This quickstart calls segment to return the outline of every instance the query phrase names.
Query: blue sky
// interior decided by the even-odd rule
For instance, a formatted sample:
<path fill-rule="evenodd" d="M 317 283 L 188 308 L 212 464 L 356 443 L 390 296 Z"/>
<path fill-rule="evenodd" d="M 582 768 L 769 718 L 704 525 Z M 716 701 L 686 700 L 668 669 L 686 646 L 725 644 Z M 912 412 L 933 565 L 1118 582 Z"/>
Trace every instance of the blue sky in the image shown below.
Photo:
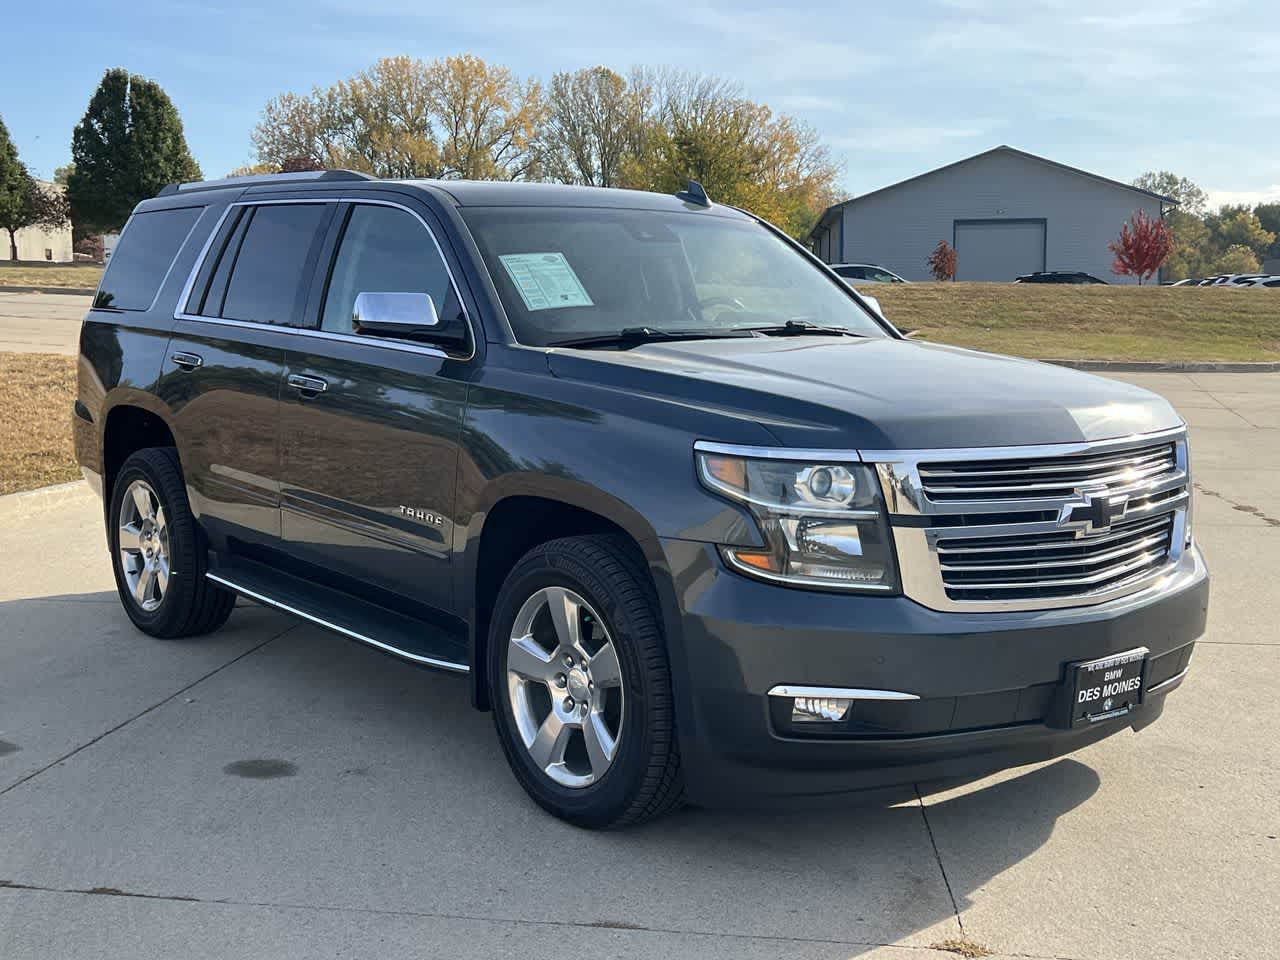
<path fill-rule="evenodd" d="M 6 45 L 0 112 L 27 163 L 42 177 L 69 159 L 71 133 L 104 69 L 118 65 L 160 81 L 178 106 L 192 151 L 209 177 L 251 161 L 249 133 L 264 103 L 276 93 L 328 84 L 390 54 L 429 58 L 467 51 L 536 77 L 598 63 L 622 70 L 639 63 L 716 73 L 741 83 L 749 95 L 815 126 L 844 167 L 842 186 L 855 195 L 1003 143 L 1124 181 L 1152 167 L 1170 169 L 1198 181 L 1217 202 L 1280 199 L 1280 20 L 1270 2 L 1148 0 L 996 3 L 961 0 L 784 4 L 717 0 L 634 0 L 628 3 L 569 0 L 547 5 L 483 2 L 441 4 L 408 0 L 280 0 L 268 4 L 177 2 L 18 3 L 4 15 L 4 29 L 16 31 L 19 43 Z"/>

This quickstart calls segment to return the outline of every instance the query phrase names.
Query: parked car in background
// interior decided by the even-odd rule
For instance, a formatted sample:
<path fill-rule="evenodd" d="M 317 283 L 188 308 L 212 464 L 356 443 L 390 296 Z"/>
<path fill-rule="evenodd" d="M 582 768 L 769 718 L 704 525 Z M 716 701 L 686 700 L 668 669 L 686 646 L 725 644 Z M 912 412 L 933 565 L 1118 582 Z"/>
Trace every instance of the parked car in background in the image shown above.
<path fill-rule="evenodd" d="M 1080 284 L 1106 284 L 1106 281 L 1084 272 L 1058 271 L 1045 271 L 1020 276 L 1014 279 L 1013 283 Z"/>
<path fill-rule="evenodd" d="M 830 267 L 838 275 L 848 280 L 877 283 L 907 283 L 905 279 L 894 273 L 882 267 L 866 264 L 835 264 Z"/>
<path fill-rule="evenodd" d="M 1169 286 L 1195 286 L 1199 285 L 1204 281 L 1200 278 L 1184 278 L 1184 279 L 1173 281 L 1167 284 Z"/>
<path fill-rule="evenodd" d="M 1219 275 L 1207 279 L 1201 285 L 1220 286 L 1240 286 L 1259 279 L 1267 279 L 1267 275 L 1259 273 Z"/>
<path fill-rule="evenodd" d="M 1280 288 L 1280 276 L 1262 276 L 1241 281 L 1233 286 L 1248 288 Z"/>

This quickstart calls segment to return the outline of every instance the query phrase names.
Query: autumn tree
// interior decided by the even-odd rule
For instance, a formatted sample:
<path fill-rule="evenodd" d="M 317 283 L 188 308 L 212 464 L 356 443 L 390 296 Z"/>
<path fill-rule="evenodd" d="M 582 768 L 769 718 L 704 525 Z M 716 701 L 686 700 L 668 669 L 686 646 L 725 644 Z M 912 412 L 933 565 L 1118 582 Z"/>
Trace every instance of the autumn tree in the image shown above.
<path fill-rule="evenodd" d="M 1280 202 L 1258 203 L 1253 212 L 1263 229 L 1274 234 L 1277 238 L 1263 254 L 1268 258 L 1280 258 Z"/>
<path fill-rule="evenodd" d="M 91 99 L 87 111 L 73 132 L 72 151 L 73 168 L 67 178 L 67 194 L 73 218 L 80 230 L 113 231 L 122 227 L 136 203 L 153 196 L 169 183 L 201 179 L 201 171 L 189 151 L 178 112 L 164 90 L 154 82 L 117 67 L 107 71 Z"/>
<path fill-rule="evenodd" d="M 1137 210 L 1128 224 L 1123 225 L 1119 238 L 1108 245 L 1114 256 L 1112 270 L 1116 275 L 1136 275 L 1139 285 L 1156 273 L 1167 258 L 1172 248 L 1172 240 L 1162 219 L 1153 219 L 1143 210 Z"/>
<path fill-rule="evenodd" d="M 510 179 L 530 174 L 535 158 L 533 139 L 541 119 L 540 91 L 535 81 L 521 82 L 505 67 L 492 66 L 477 57 L 465 56 L 427 62 L 404 56 L 382 58 L 369 69 L 329 87 L 302 94 L 286 93 L 269 101 L 252 135 L 259 165 L 277 169 L 314 169 L 345 167 L 389 178 L 451 177 L 481 179 Z"/>
<path fill-rule="evenodd" d="M 770 108 L 747 99 L 736 85 L 715 77 L 675 72 L 648 75 L 654 98 L 653 116 L 642 152 L 628 167 L 625 185 L 670 193 L 682 189 L 690 178 L 702 183 L 713 201 L 739 206 L 775 223 L 797 238 L 804 236 L 835 197 L 836 168 L 815 132 L 792 118 L 774 115 Z"/>
<path fill-rule="evenodd" d="M 539 138 L 541 172 L 545 178 L 561 182 L 607 187 L 623 186 L 626 181 L 626 166 L 642 154 L 651 119 L 651 90 L 640 73 L 629 80 L 602 65 L 571 72 L 554 74 L 546 91 L 544 124 Z"/>
<path fill-rule="evenodd" d="M 1236 244 L 1229 247 L 1215 258 L 1210 264 L 1209 274 L 1228 274 L 1255 273 L 1260 270 L 1260 263 L 1254 251 L 1248 246 L 1241 244 Z"/>
<path fill-rule="evenodd" d="M 1136 178 L 1132 183 L 1137 188 L 1172 198 L 1183 212 L 1198 217 L 1203 217 L 1206 212 L 1208 200 L 1206 192 L 1190 179 L 1168 171 L 1149 171 Z"/>
<path fill-rule="evenodd" d="M 927 264 L 934 279 L 940 282 L 955 280 L 957 268 L 957 252 L 946 240 L 940 240 L 928 258 Z"/>
<path fill-rule="evenodd" d="M 1169 280 L 1179 280 L 1189 278 L 1203 278 L 1213 272 L 1211 261 L 1217 256 L 1217 251 L 1213 248 L 1209 229 L 1202 218 L 1177 209 L 1166 211 L 1164 219 L 1173 243 L 1170 254 L 1165 264 L 1163 276 Z"/>
<path fill-rule="evenodd" d="M 1211 234 L 1213 243 L 1217 250 L 1224 252 L 1234 246 L 1247 247 L 1258 260 L 1265 255 L 1277 238 L 1276 233 L 1266 230 L 1252 209 L 1244 205 L 1228 205 L 1205 217 L 1205 223 Z"/>
<path fill-rule="evenodd" d="M 0 119 L 0 228 L 8 233 L 11 260 L 18 260 L 17 231 L 32 226 L 60 227 L 67 223 L 67 206 L 62 190 L 55 186 L 46 186 L 35 179 L 21 161 L 4 123 Z"/>

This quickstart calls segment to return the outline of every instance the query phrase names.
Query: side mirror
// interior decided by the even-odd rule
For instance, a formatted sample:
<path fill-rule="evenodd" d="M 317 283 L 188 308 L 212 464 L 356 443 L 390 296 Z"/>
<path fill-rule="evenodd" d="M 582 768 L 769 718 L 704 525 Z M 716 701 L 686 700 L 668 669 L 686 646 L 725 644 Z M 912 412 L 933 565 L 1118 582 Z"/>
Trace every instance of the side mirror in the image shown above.
<path fill-rule="evenodd" d="M 884 314 L 877 298 L 871 295 L 858 291 L 863 301 L 864 301 L 875 310 L 876 313 L 883 318 Z"/>
<path fill-rule="evenodd" d="M 435 305 L 430 295 L 424 293 L 406 292 L 361 292 L 356 297 L 353 308 L 352 323 L 354 332 L 358 334 L 397 337 L 410 339 L 428 335 L 439 329 L 440 321 Z"/>

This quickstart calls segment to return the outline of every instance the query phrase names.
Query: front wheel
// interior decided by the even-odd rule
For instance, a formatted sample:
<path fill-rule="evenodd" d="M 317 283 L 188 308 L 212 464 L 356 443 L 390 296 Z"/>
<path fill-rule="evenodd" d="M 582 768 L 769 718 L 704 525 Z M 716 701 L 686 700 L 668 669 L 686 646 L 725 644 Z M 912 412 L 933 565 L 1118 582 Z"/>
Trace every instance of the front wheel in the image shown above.
<path fill-rule="evenodd" d="M 512 771 L 533 799 L 552 814 L 583 827 L 602 828 L 622 826 L 654 817 L 678 805 L 683 798 L 669 669 L 654 590 L 635 548 L 623 538 L 603 535 L 567 538 L 539 545 L 523 557 L 508 576 L 498 595 L 489 633 L 489 676 L 497 731 Z"/>

